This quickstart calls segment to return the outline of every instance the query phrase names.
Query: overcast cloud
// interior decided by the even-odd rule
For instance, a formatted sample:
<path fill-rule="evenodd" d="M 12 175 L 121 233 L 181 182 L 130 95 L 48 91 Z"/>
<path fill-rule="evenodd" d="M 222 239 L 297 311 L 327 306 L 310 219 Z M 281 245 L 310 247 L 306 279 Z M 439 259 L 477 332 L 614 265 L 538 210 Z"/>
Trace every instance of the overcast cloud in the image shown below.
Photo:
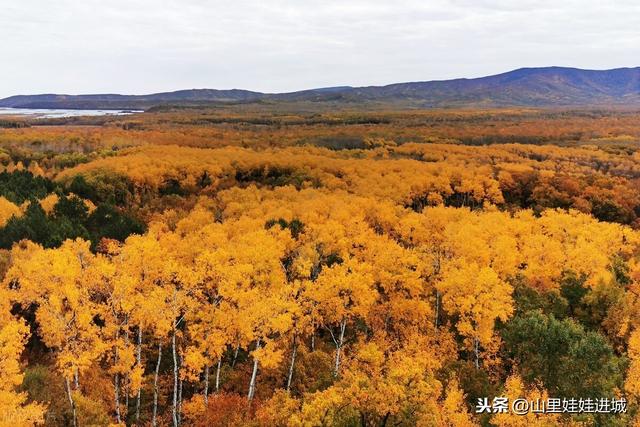
<path fill-rule="evenodd" d="M 526 66 L 558 65 L 597 69 L 640 66 L 640 2 L 633 0 L 600 1 L 466 0 L 160 0 L 0 0 L 0 97 L 18 94 L 49 93 L 146 93 L 191 88 L 238 88 L 274 92 L 342 85 L 379 85 L 398 82 L 483 76 Z"/>

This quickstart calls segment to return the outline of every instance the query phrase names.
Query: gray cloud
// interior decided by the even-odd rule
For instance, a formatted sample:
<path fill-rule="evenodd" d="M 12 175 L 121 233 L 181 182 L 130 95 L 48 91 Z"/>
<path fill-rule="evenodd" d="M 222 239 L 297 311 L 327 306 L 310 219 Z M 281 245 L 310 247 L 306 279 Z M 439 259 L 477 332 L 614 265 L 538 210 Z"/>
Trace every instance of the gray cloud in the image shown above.
<path fill-rule="evenodd" d="M 143 93 L 197 87 L 226 88 L 238 87 L 266 91 L 285 91 L 324 86 L 384 84 L 394 82 L 480 76 L 525 66 L 563 65 L 590 68 L 608 68 L 640 65 L 640 34 L 637 30 L 640 14 L 640 5 L 634 1 L 567 0 L 563 2 L 540 0 L 509 1 L 505 0 L 323 0 L 109 0 L 4 0 L 0 6 L 0 37 L 2 48 L 0 67 L 0 95 L 49 92 L 82 93 L 108 92 Z"/>

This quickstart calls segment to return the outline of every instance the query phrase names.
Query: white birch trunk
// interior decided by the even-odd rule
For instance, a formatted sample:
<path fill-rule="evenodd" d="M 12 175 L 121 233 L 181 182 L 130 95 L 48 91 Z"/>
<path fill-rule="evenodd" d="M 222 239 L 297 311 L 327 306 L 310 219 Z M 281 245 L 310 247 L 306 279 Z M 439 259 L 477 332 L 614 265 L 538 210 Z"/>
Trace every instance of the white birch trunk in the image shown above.
<path fill-rule="evenodd" d="M 126 421 L 129 411 L 129 406 L 130 384 L 130 380 L 129 375 L 127 372 L 125 375 L 125 411 L 124 416 Z M 128 317 L 125 323 L 125 341 L 128 348 L 129 342 L 129 336 Z"/>
<path fill-rule="evenodd" d="M 120 381 L 119 374 L 117 371 L 114 375 L 114 404 L 116 423 L 120 424 L 121 420 L 120 403 Z M 114 365 L 116 369 L 118 369 L 117 365 L 119 361 L 118 344 L 119 334 L 119 330 L 115 337 L 116 342 L 114 358 Z"/>
<path fill-rule="evenodd" d="M 176 349 L 176 331 L 174 326 L 172 333 L 172 346 L 173 368 L 173 397 L 172 412 L 173 426 L 178 427 L 178 418 L 177 414 L 178 404 L 178 365 Z"/>
<path fill-rule="evenodd" d="M 222 360 L 222 357 L 220 357 L 218 361 L 216 374 L 216 378 L 215 389 L 217 393 L 219 391 L 220 381 L 220 376 Z"/>
<path fill-rule="evenodd" d="M 73 427 L 77 427 L 77 419 L 76 408 L 71 389 L 69 379 L 65 377 L 65 386 L 67 393 L 68 399 L 71 407 L 72 413 L 72 423 Z"/>
<path fill-rule="evenodd" d="M 141 358 L 142 336 L 142 328 L 140 325 L 138 328 L 137 346 L 136 355 L 136 361 L 139 367 L 141 366 Z M 139 421 L 140 410 L 141 400 L 141 387 L 139 387 L 137 391 L 135 417 L 136 425 Z"/>
<path fill-rule="evenodd" d="M 178 399 L 177 417 L 179 426 L 181 423 L 182 404 L 183 380 L 180 376 L 179 380 Z M 178 356 L 179 364 L 180 367 L 183 366 L 182 352 L 179 352 Z"/>
<path fill-rule="evenodd" d="M 294 372 L 294 367 L 297 351 L 297 337 L 298 336 L 294 335 L 292 347 L 292 351 L 290 364 L 287 381 L 286 390 L 289 391 L 291 386 L 293 374 Z"/>
<path fill-rule="evenodd" d="M 439 327 L 439 319 L 440 299 L 440 295 L 438 291 L 436 290 L 435 312 L 435 325 L 436 331 Z"/>
<path fill-rule="evenodd" d="M 240 347 L 240 345 L 239 343 L 236 347 L 234 354 L 233 360 L 231 366 L 233 368 L 234 368 L 236 363 Z"/>
<path fill-rule="evenodd" d="M 258 359 L 254 356 L 254 361 L 252 374 L 249 387 L 248 396 L 248 400 L 250 401 L 254 398 L 256 385 L 256 381 L 258 368 Z M 260 349 L 261 342 L 262 341 L 258 338 L 255 349 L 258 350 Z"/>
<path fill-rule="evenodd" d="M 120 386 L 119 375 L 117 372 L 114 377 L 114 398 L 115 412 L 116 424 L 120 424 L 121 420 L 120 405 L 119 397 L 120 399 L 119 392 Z"/>
<path fill-rule="evenodd" d="M 208 404 L 208 400 L 209 382 L 209 370 L 210 368 L 208 364 L 205 368 L 204 379 L 204 400 L 205 408 Z"/>
<path fill-rule="evenodd" d="M 339 373 L 341 360 L 341 352 L 343 345 L 344 341 L 344 337 L 346 326 L 346 320 L 343 320 L 340 325 L 340 331 L 338 339 L 335 338 L 332 331 L 331 334 L 333 339 L 336 347 L 335 363 L 334 370 L 334 377 L 337 377 Z"/>
<path fill-rule="evenodd" d="M 153 402 L 152 425 L 153 427 L 157 427 L 157 417 L 158 395 L 158 380 L 161 361 L 162 353 L 162 345 L 160 342 L 158 345 L 158 356 L 155 370 L 154 375 L 154 389 Z"/>

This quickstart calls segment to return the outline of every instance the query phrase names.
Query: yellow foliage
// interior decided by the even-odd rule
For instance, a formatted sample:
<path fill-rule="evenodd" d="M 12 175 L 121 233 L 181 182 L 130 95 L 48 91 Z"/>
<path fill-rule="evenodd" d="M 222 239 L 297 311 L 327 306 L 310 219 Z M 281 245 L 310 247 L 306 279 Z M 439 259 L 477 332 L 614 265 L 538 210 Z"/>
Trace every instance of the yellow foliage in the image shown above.
<path fill-rule="evenodd" d="M 39 201 L 40 204 L 42 208 L 45 212 L 48 215 L 52 213 L 55 206 L 58 203 L 59 199 L 58 195 L 54 193 L 52 193 L 47 196 Z"/>
<path fill-rule="evenodd" d="M 22 210 L 17 206 L 5 198 L 0 196 L 0 227 L 4 226 L 10 218 L 14 216 L 19 218 L 22 214 Z"/>
<path fill-rule="evenodd" d="M 450 312 L 458 314 L 460 318 L 456 326 L 460 334 L 469 339 L 477 340 L 481 344 L 488 344 L 493 336 L 494 324 L 496 320 L 506 321 L 511 315 L 513 311 L 511 295 L 512 289 L 510 285 L 499 278 L 498 274 L 491 267 L 481 267 L 475 263 L 463 264 L 459 262 L 447 268 L 442 280 L 437 287 L 443 295 L 443 304 Z"/>
<path fill-rule="evenodd" d="M 10 318 L 0 320 L 0 376 L 2 380 L 0 384 L 0 425 L 24 426 L 31 425 L 39 425 L 44 423 L 45 406 L 34 403 L 27 403 L 27 393 L 15 391 L 21 385 L 23 377 L 20 365 L 20 359 L 29 331 L 28 327 L 24 322 Z M 1 297 L 6 298 L 6 294 Z"/>
<path fill-rule="evenodd" d="M 541 427 L 566 426 L 573 425 L 570 420 L 566 421 L 561 419 L 559 414 L 551 414 L 536 412 L 530 410 L 524 415 L 517 414 L 510 410 L 508 412 L 494 414 L 491 419 L 492 424 L 498 427 L 524 427 L 528 426 Z M 548 397 L 547 391 L 538 386 L 534 386 L 526 388 L 521 378 L 514 374 L 508 378 L 505 384 L 504 396 L 509 398 L 510 405 L 515 399 L 524 399 L 530 402 L 544 402 Z"/>
<path fill-rule="evenodd" d="M 299 419 L 297 414 L 300 410 L 301 401 L 291 396 L 290 393 L 284 390 L 276 390 L 271 398 L 260 406 L 256 414 L 256 418 L 259 425 L 267 427 L 276 426 L 299 426 Z"/>
<path fill-rule="evenodd" d="M 472 427 L 480 425 L 472 418 L 470 413 L 468 412 L 464 394 L 459 387 L 458 381 L 454 379 L 448 383 L 445 397 L 441 404 L 441 412 L 438 418 L 438 427 Z M 419 426 L 424 426 L 435 425 L 430 422 L 430 418 L 423 418 L 418 423 Z"/>
<path fill-rule="evenodd" d="M 630 335 L 628 343 L 628 356 L 630 360 L 630 364 L 628 369 L 624 387 L 626 393 L 630 400 L 637 402 L 640 397 L 640 329 L 635 329 Z"/>

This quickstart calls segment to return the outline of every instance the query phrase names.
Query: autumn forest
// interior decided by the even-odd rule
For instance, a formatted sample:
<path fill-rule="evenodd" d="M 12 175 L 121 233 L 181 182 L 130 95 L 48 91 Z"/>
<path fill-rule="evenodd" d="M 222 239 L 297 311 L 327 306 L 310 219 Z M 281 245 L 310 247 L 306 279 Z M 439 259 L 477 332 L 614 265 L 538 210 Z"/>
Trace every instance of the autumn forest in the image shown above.
<path fill-rule="evenodd" d="M 640 112 L 620 109 L 368 110 L 293 108 L 256 103 L 204 108 L 164 107 L 133 115 L 48 119 L 0 118 L 0 378 L 0 425 L 91 426 L 126 425 L 149 426 L 625 426 L 640 424 Z M 476 413 L 478 399 L 495 397 L 625 399 L 628 405 L 624 413 Z"/>

